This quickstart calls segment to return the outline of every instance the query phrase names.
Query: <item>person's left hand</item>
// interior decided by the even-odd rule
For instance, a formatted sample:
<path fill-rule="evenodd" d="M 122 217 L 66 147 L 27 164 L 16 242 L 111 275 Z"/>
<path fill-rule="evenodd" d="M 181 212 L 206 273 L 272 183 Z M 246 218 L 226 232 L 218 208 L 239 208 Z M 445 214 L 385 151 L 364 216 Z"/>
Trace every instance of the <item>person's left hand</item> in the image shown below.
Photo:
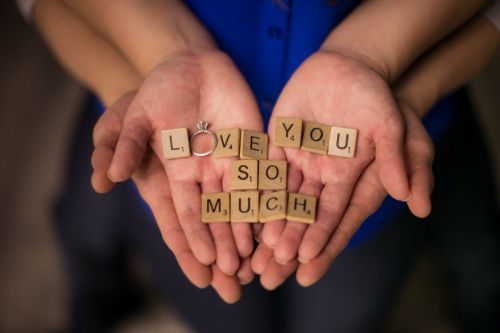
<path fill-rule="evenodd" d="M 269 247 L 274 248 L 274 258 L 283 265 L 298 256 L 300 262 L 307 262 L 319 255 L 341 220 L 346 208 L 349 204 L 352 193 L 360 177 L 373 160 L 376 163 L 380 180 L 389 194 L 398 200 L 407 200 L 410 193 L 404 158 L 403 148 L 405 129 L 403 118 L 397 106 L 388 83 L 380 74 L 362 61 L 331 51 L 319 51 L 311 56 L 299 67 L 283 90 L 272 114 L 269 129 L 271 145 L 275 142 L 275 125 L 278 117 L 292 117 L 327 125 L 357 129 L 358 133 L 356 153 L 354 158 L 348 159 L 308 152 L 300 149 L 284 148 L 283 150 L 293 176 L 289 181 L 289 191 L 302 193 L 319 197 L 318 211 L 315 223 L 309 226 L 300 223 L 279 221 L 267 223 L 263 229 L 262 240 Z"/>
<path fill-rule="evenodd" d="M 387 194 L 380 180 L 376 162 L 372 161 L 366 168 L 360 177 L 347 207 L 340 222 L 336 227 L 331 237 L 319 256 L 308 263 L 299 263 L 296 258 L 283 265 L 277 263 L 274 257 L 274 251 L 264 244 L 262 231 L 258 232 L 256 237 L 260 242 L 252 258 L 252 268 L 255 273 L 261 275 L 261 283 L 265 288 L 270 290 L 274 289 L 284 282 L 293 272 L 297 269 L 297 280 L 303 286 L 309 286 L 315 283 L 323 276 L 334 260 L 348 244 L 352 237 L 366 219 L 378 209 Z M 423 218 L 429 215 L 431 210 L 430 196 L 434 186 L 434 178 L 432 172 L 432 164 L 434 157 L 434 150 L 432 142 L 426 130 L 417 116 L 418 112 L 407 101 L 399 100 L 399 108 L 403 115 L 406 126 L 405 152 L 410 177 L 411 199 L 406 203 L 414 215 Z"/>

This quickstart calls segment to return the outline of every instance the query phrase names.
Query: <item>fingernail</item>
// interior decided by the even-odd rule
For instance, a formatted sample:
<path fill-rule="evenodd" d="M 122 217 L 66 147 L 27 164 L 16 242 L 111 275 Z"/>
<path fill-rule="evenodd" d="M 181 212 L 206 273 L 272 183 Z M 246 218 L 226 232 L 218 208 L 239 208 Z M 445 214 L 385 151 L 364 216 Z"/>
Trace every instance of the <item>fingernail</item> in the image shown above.
<path fill-rule="evenodd" d="M 275 258 L 275 260 L 278 264 L 282 265 L 286 265 L 289 261 L 285 260 L 281 260 L 277 258 Z"/>
<path fill-rule="evenodd" d="M 407 198 L 402 200 L 402 202 L 408 202 L 412 197 L 412 196 L 411 192 L 410 192 Z"/>
<path fill-rule="evenodd" d="M 309 263 L 310 260 L 304 259 L 300 257 L 299 256 L 298 260 L 300 263 L 305 264 Z"/>

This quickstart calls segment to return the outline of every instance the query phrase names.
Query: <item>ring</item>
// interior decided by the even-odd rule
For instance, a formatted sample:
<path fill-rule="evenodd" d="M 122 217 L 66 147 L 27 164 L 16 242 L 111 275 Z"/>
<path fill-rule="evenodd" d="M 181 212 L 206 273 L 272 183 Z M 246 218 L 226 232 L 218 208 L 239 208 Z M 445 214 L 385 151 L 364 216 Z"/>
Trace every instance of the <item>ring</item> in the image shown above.
<path fill-rule="evenodd" d="M 196 156 L 201 157 L 209 155 L 215 150 L 217 143 L 217 138 L 215 134 L 208 130 L 208 122 L 204 121 L 199 121 L 198 120 L 197 125 L 198 130 L 194 133 L 191 135 L 190 142 L 192 148 L 192 144 L 195 137 L 196 136 L 202 134 L 208 134 L 211 136 L 212 140 L 212 145 L 211 149 L 205 152 L 197 152 L 192 149 L 192 153 Z"/>

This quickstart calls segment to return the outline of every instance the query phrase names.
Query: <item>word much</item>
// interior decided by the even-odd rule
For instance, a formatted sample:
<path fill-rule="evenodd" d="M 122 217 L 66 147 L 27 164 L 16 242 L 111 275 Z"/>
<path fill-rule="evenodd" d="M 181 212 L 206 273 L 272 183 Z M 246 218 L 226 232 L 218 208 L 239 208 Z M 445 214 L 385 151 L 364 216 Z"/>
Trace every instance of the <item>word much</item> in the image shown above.
<path fill-rule="evenodd" d="M 295 193 L 289 193 L 283 191 L 261 194 L 257 191 L 232 191 L 234 192 L 206 193 L 202 193 L 202 220 L 204 223 L 225 222 L 240 222 L 255 223 L 259 222 L 263 223 L 276 220 L 285 219 L 292 221 L 313 224 L 316 213 L 317 197 Z"/>

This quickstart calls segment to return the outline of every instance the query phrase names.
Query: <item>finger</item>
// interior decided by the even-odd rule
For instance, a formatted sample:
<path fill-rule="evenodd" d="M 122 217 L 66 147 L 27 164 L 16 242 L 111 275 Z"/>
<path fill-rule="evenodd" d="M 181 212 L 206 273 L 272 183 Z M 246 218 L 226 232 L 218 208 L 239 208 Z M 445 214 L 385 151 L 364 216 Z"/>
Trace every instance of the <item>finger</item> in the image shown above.
<path fill-rule="evenodd" d="M 380 179 L 387 192 L 395 199 L 401 201 L 405 201 L 409 199 L 410 194 L 408 180 L 404 158 L 404 131 L 405 127 L 401 116 L 387 119 L 385 125 L 376 132 L 375 140 L 376 148 L 376 161 L 379 172 Z"/>
<path fill-rule="evenodd" d="M 108 174 L 109 178 L 115 182 L 119 182 L 127 180 L 138 168 L 142 160 L 152 133 L 152 129 L 148 119 L 141 115 L 131 115 L 125 117 L 122 131 L 117 144 L 115 152 Z M 133 109 L 128 114 L 133 114 Z"/>
<path fill-rule="evenodd" d="M 233 304 L 237 302 L 241 297 L 241 287 L 236 277 L 232 276 L 227 276 L 219 269 L 217 265 L 212 265 L 212 286 L 218 294 L 225 302 L 229 304 Z"/>
<path fill-rule="evenodd" d="M 252 282 L 254 278 L 255 275 L 251 268 L 251 258 L 247 258 L 243 259 L 241 263 L 240 268 L 237 273 L 237 276 L 239 281 L 241 285 L 246 285 Z"/>
<path fill-rule="evenodd" d="M 316 283 L 327 270 L 332 262 L 337 256 L 348 244 L 354 234 L 359 228 L 366 218 L 378 209 L 383 201 L 386 193 L 379 179 L 376 165 L 373 163 L 367 167 L 360 178 L 354 191 L 349 204 L 339 224 L 321 254 L 315 259 L 305 264 L 300 265 L 297 272 L 297 280 L 302 286 L 306 287 Z"/>
<path fill-rule="evenodd" d="M 273 260 L 271 260 L 266 267 L 260 278 L 260 282 L 262 286 L 266 289 L 270 291 L 275 289 L 283 283 L 296 270 L 298 266 L 298 260 L 293 260 L 284 265 L 277 263 Z"/>
<path fill-rule="evenodd" d="M 252 230 L 254 237 L 255 241 L 256 241 L 259 243 L 263 242 L 262 241 L 262 239 L 261 234 L 263 229 L 263 225 L 259 223 L 257 224 L 252 224 Z"/>
<path fill-rule="evenodd" d="M 231 223 L 230 226 L 232 230 L 232 234 L 234 238 L 238 253 L 241 258 L 247 258 L 252 254 L 253 250 L 253 234 L 251 225 L 246 223 Z"/>
<path fill-rule="evenodd" d="M 91 163 L 94 169 L 91 180 L 92 185 L 95 191 L 99 193 L 104 193 L 109 191 L 116 184 L 110 180 L 108 176 L 108 171 L 113 157 L 117 142 L 121 132 L 124 115 L 133 98 L 136 93 L 127 93 L 118 100 L 102 114 L 95 126 L 93 133 L 94 149 L 91 160 Z"/>
<path fill-rule="evenodd" d="M 265 268 L 270 260 L 273 260 L 273 250 L 269 248 L 264 244 L 259 244 L 256 249 L 252 257 L 251 262 L 251 267 L 254 273 L 259 275 L 262 274 L 265 269 Z"/>
<path fill-rule="evenodd" d="M 262 233 L 262 239 L 264 243 L 268 247 L 274 249 L 277 243 L 285 228 L 285 220 L 278 220 L 276 221 L 267 222 L 264 227 Z M 288 163 L 287 182 L 287 188 L 289 192 L 297 192 L 302 184 L 302 171 L 294 166 L 293 164 Z"/>
<path fill-rule="evenodd" d="M 210 223 L 208 225 L 214 241 L 216 250 L 216 263 L 220 270 L 227 275 L 232 276 L 237 272 L 240 263 L 230 224 L 228 223 Z M 212 175 L 206 174 L 202 184 L 202 189 L 203 193 L 217 193 L 222 192 L 222 186 L 220 178 L 216 174 Z"/>
<path fill-rule="evenodd" d="M 93 152 L 91 160 L 92 165 L 94 170 L 91 177 L 91 182 L 92 186 L 96 192 L 101 193 L 105 193 L 111 190 L 115 184 L 108 177 L 108 170 L 112 160 L 114 153 L 114 143 L 101 143 L 96 145 Z"/>
<path fill-rule="evenodd" d="M 150 207 L 165 242 L 175 256 L 181 269 L 190 281 L 199 288 L 204 288 L 208 286 L 212 279 L 211 269 L 198 261 L 193 254 L 189 246 L 183 230 L 179 223 L 170 194 L 168 181 L 159 160 L 153 154 L 152 158 L 156 160 L 150 162 L 151 167 L 156 167 L 156 172 L 152 172 L 148 175 L 147 182 L 141 177 L 133 178 L 141 195 Z"/>
<path fill-rule="evenodd" d="M 330 238 L 334 230 L 338 224 L 345 210 L 351 195 L 354 183 L 347 183 L 327 184 L 321 192 L 318 205 L 318 212 L 316 220 L 313 224 L 308 227 L 305 233 L 298 252 L 299 262 L 306 263 L 318 256 Z"/>
<path fill-rule="evenodd" d="M 183 181 L 177 181 L 170 179 L 170 187 L 175 190 L 172 191 L 172 197 L 180 224 L 185 233 L 188 243 L 197 259 L 202 263 L 206 265 L 210 265 L 216 261 L 216 249 L 213 238 L 207 225 L 201 222 L 201 193 L 199 185 L 195 182 Z"/>
<path fill-rule="evenodd" d="M 304 234 L 308 226 L 307 224 L 290 221 L 287 221 L 285 228 L 274 250 L 275 261 L 283 265 L 294 259 L 297 255 L 298 248 L 302 240 Z M 322 185 L 320 182 L 311 180 L 304 180 L 299 190 L 299 193 L 316 196 L 319 197 L 322 189 Z"/>
<path fill-rule="evenodd" d="M 414 215 L 421 218 L 427 217 L 431 211 L 431 195 L 434 185 L 434 178 L 432 170 L 432 157 L 415 159 L 410 162 L 409 170 L 410 172 L 411 197 L 407 203 L 409 208 Z"/>

